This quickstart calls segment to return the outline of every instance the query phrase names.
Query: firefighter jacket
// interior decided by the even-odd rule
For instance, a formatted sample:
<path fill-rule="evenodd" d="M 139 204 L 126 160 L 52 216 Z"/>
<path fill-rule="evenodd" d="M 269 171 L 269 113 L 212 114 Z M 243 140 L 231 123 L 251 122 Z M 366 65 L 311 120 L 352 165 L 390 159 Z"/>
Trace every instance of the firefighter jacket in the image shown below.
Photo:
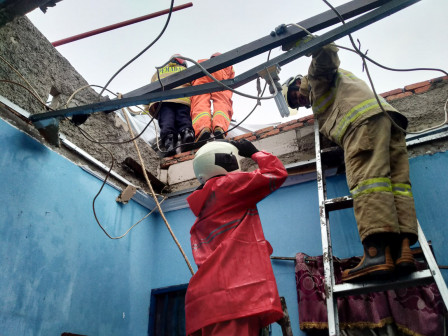
<path fill-rule="evenodd" d="M 159 69 L 158 69 L 159 77 L 156 71 L 152 77 L 151 82 L 159 81 L 158 80 L 160 76 L 161 81 L 162 79 L 186 69 L 185 67 L 173 62 L 172 62 Z M 167 102 L 178 103 L 190 106 L 191 102 L 189 97 L 181 97 L 177 98 L 165 100 L 162 102 Z M 157 109 L 158 103 L 157 101 L 145 106 L 145 111 L 149 112 L 149 114 L 157 119 L 158 116 L 154 115 Z M 191 85 L 191 83 L 186 83 L 176 88 L 183 88 Z"/>
<path fill-rule="evenodd" d="M 251 156 L 259 164 L 259 169 L 252 172 L 233 172 L 226 175 L 209 179 L 202 188 L 195 191 L 187 199 L 191 209 L 197 218 L 190 231 L 192 251 L 198 270 L 190 281 L 185 299 L 186 327 L 187 335 L 208 325 L 230 320 L 252 316 L 258 316 L 264 326 L 279 320 L 283 315 L 278 292 L 269 256 L 273 253 L 272 247 L 265 239 L 256 205 L 262 199 L 280 187 L 287 177 L 287 172 L 278 158 L 264 151 L 259 151 Z"/>
<path fill-rule="evenodd" d="M 312 105 L 313 112 L 319 123 L 320 132 L 329 139 L 341 146 L 347 130 L 350 126 L 355 127 L 368 118 L 380 113 L 383 113 L 372 91 L 364 81 L 358 78 L 350 72 L 339 68 L 340 62 L 337 52 L 339 50 L 333 43 L 325 46 L 312 54 L 312 61 L 309 68 L 308 74 L 308 78 L 310 89 L 310 101 Z M 377 96 L 385 110 L 394 114 L 400 114 L 397 110 L 389 104 L 381 97 L 381 96 Z M 399 118 L 405 118 L 401 114 Z"/>

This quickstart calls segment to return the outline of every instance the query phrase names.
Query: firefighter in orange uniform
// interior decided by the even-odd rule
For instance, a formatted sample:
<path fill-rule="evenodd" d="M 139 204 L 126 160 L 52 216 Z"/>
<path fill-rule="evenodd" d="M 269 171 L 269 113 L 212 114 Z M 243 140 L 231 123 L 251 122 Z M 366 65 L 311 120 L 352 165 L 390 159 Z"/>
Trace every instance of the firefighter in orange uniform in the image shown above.
<path fill-rule="evenodd" d="M 233 113 L 232 100 L 231 98 L 233 93 L 229 90 L 214 92 L 191 97 L 191 117 L 196 138 L 196 142 L 200 141 L 204 143 L 210 138 L 212 133 L 215 138 L 223 139 L 229 127 Z M 220 81 L 234 78 L 235 74 L 232 65 L 211 74 Z M 199 85 L 212 82 L 212 79 L 206 76 L 193 80 L 192 85 Z M 212 58 L 221 54 L 217 52 L 210 57 Z M 213 101 L 213 116 L 211 110 L 211 101 Z M 203 59 L 198 61 L 200 64 L 208 59 Z"/>
<path fill-rule="evenodd" d="M 263 151 L 258 151 L 253 144 L 244 139 L 238 142 L 214 141 L 206 144 L 196 154 L 193 163 L 195 174 L 202 185 L 186 199 L 197 218 L 190 231 L 193 255 L 198 268 L 197 273 L 191 278 L 185 298 L 186 328 L 187 336 L 219 336 L 223 335 L 258 336 L 260 329 L 282 318 L 283 314 L 276 283 L 270 260 L 273 249 L 264 236 L 256 204 L 281 186 L 287 177 L 287 173 L 281 161 L 273 155 Z M 255 160 L 260 168 L 252 172 L 240 172 L 237 154 Z"/>

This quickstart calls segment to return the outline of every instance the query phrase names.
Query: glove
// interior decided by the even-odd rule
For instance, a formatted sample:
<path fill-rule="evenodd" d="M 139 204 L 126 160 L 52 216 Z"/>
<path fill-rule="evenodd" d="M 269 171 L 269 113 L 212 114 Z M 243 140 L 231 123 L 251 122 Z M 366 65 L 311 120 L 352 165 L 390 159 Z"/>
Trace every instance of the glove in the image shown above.
<path fill-rule="evenodd" d="M 245 139 L 242 139 L 238 141 L 230 141 L 232 145 L 233 145 L 238 148 L 238 153 L 240 156 L 250 158 L 251 156 L 259 151 L 251 142 Z"/>
<path fill-rule="evenodd" d="M 297 47 L 310 41 L 316 37 L 317 36 L 312 36 L 308 35 L 308 36 L 302 38 L 296 41 L 290 42 L 283 45 L 282 44 L 282 49 L 283 51 L 287 51 L 293 48 Z M 306 56 L 310 56 L 308 53 Z"/>

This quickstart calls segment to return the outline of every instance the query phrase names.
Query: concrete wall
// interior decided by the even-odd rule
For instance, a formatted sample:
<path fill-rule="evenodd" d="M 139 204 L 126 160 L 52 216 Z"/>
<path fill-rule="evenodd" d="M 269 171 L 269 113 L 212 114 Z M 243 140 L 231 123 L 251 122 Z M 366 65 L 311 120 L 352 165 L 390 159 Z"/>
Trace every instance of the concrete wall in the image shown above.
<path fill-rule="evenodd" d="M 154 247 L 158 222 L 156 217 L 151 216 L 137 226 L 123 239 L 111 240 L 101 230 L 93 217 L 91 201 L 101 186 L 101 181 L 0 119 L 0 140 L 3 145 L 0 157 L 0 258 L 1 262 L 0 283 L 0 335 L 5 336 L 23 336 L 60 335 L 65 332 L 87 335 L 121 336 L 126 335 L 145 335 L 147 331 L 150 296 L 157 252 Z M 111 235 L 120 235 L 150 211 L 131 201 L 126 205 L 120 205 L 114 201 L 119 192 L 106 185 L 96 203 L 96 211 L 99 219 Z"/>
<path fill-rule="evenodd" d="M 64 109 L 68 100 L 75 91 L 89 84 L 34 26 L 27 17 L 18 17 L 0 28 L 0 57 L 0 79 L 18 83 L 33 91 L 23 78 L 32 86 L 42 100 L 46 103 L 49 95 L 54 95 L 50 107 L 54 109 Z M 92 137 L 99 141 L 110 141 L 119 143 L 131 138 L 126 126 L 114 113 L 106 114 L 99 112 L 94 114 L 80 127 Z M 81 134 L 80 130 L 67 120 L 60 120 L 60 132 L 70 141 L 98 160 L 108 165 L 111 161 L 109 152 L 99 145 L 88 140 Z M 134 184 L 148 191 L 145 181 L 137 176 L 123 163 L 128 156 L 139 162 L 138 156 L 132 142 L 121 144 L 104 144 L 112 152 L 116 160 L 114 170 Z M 29 92 L 22 87 L 15 84 L 2 82 L 0 86 L 0 95 L 32 114 L 47 112 L 45 107 Z M 14 123 L 18 128 L 23 130 L 36 139 L 74 161 L 81 164 L 88 164 L 64 147 L 57 148 L 48 143 L 36 132 L 34 127 L 25 122 L 14 121 L 13 113 L 0 111 L 0 117 Z M 146 142 L 137 139 L 147 170 L 157 175 L 159 163 L 159 158 Z M 84 105 L 100 101 L 98 94 L 92 87 L 87 87 L 77 93 L 69 103 L 68 107 Z M 107 96 L 100 99 L 109 99 Z"/>

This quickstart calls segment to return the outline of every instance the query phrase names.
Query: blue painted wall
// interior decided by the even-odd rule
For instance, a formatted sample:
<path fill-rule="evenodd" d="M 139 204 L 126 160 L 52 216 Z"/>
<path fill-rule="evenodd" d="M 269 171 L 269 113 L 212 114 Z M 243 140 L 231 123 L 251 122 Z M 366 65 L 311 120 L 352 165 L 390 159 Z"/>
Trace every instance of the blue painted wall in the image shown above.
<path fill-rule="evenodd" d="M 93 218 L 91 202 L 102 183 L 67 160 L 54 153 L 0 120 L 0 140 L 3 145 L 0 157 L 0 202 L 1 206 L 0 227 L 0 328 L 2 336 L 31 335 L 60 335 L 63 331 L 89 335 L 146 335 L 150 289 L 187 283 L 192 275 L 160 216 L 152 216 L 139 225 L 123 240 L 111 240 L 104 235 Z M 312 181 L 282 188 L 259 203 L 258 207 L 267 239 L 271 242 L 276 256 L 294 256 L 298 251 L 313 255 L 322 255 L 316 183 Z M 445 204 L 448 197 L 448 152 L 411 159 L 411 177 L 418 216 L 427 238 L 432 241 L 439 264 L 447 265 L 448 209 Z M 112 235 L 120 235 L 131 225 L 146 214 L 147 210 L 132 202 L 124 206 L 114 203 L 118 191 L 106 186 L 97 203 L 97 214 Z M 331 213 L 331 226 L 335 256 L 343 258 L 362 253 L 352 209 Z M 294 261 L 272 261 L 281 297 L 286 297 L 294 335 L 305 335 L 299 330 L 297 297 L 295 288 Z M 194 265 L 189 242 L 189 230 L 195 219 L 189 208 L 166 213 L 166 217 L 190 261 Z M 348 195 L 345 176 L 336 176 L 329 179 L 328 188 L 329 197 Z M 274 336 L 281 335 L 280 327 L 274 325 Z"/>
<path fill-rule="evenodd" d="M 275 256 L 294 257 L 296 253 L 302 252 L 312 256 L 322 255 L 321 237 L 318 213 L 318 201 L 316 180 L 297 185 L 281 188 L 258 204 L 259 211 L 266 237 L 273 247 Z M 438 263 L 444 265 L 448 265 L 447 246 L 448 228 L 446 224 L 448 216 L 448 208 L 445 204 L 448 197 L 448 177 L 446 173 L 448 165 L 448 152 L 411 159 L 411 176 L 418 217 L 427 239 L 432 241 Z M 159 264 L 155 265 L 156 271 L 152 282 L 157 288 L 189 282 L 190 274 L 187 267 L 165 227 L 159 224 L 157 234 L 158 240 L 155 245 L 159 255 Z M 334 254 L 342 259 L 363 253 L 352 208 L 331 213 L 330 218 Z M 294 261 L 272 261 L 280 295 L 286 298 L 294 336 L 305 336 L 299 329 L 299 321 L 294 266 Z M 189 259 L 193 263 L 189 242 L 188 231 L 196 218 L 188 208 L 166 214 Z M 329 198 L 347 195 L 349 194 L 344 174 L 328 178 L 327 190 Z M 280 327 L 273 324 L 273 336 L 282 336 Z M 442 270 L 446 281 L 448 280 L 447 270 Z"/>
<path fill-rule="evenodd" d="M 67 332 L 89 335 L 145 335 L 147 331 L 148 315 L 153 266 L 156 252 L 154 248 L 156 217 L 148 219 L 138 225 L 123 239 L 111 240 L 101 230 L 94 219 L 92 211 L 92 201 L 102 182 L 75 165 L 0 120 L 0 140 L 2 147 L 0 158 L 0 266 L 0 332 L 2 336 L 60 335 Z M 123 206 L 115 202 L 118 192 L 107 185 L 97 201 L 96 210 L 100 219 L 111 235 L 121 235 L 127 228 L 145 215 L 148 210 L 133 202 Z"/>

